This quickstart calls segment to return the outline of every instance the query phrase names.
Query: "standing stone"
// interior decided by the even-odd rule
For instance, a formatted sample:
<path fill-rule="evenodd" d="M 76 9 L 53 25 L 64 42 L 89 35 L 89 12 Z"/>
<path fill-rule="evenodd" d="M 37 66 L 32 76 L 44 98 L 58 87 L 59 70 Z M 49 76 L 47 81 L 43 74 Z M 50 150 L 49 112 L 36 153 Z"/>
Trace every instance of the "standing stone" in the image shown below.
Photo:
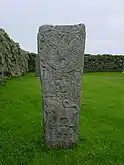
<path fill-rule="evenodd" d="M 35 62 L 35 71 L 36 77 L 40 77 L 40 60 L 39 53 L 36 55 Z M 38 53 L 39 51 L 39 46 L 41 45 L 37 44 L 37 45 Z M 39 37 L 37 34 L 37 39 L 38 41 L 38 37 Z"/>
<path fill-rule="evenodd" d="M 35 71 L 36 77 L 40 77 L 40 65 L 39 54 L 37 54 L 35 59 L 35 63 L 36 69 Z"/>
<path fill-rule="evenodd" d="M 44 25 L 39 28 L 38 37 L 38 45 L 39 49 L 38 50 L 40 61 L 40 72 L 43 100 L 43 111 L 44 119 L 43 117 L 44 124 L 45 142 L 48 148 L 71 147 L 77 143 L 78 139 L 78 134 L 79 120 L 81 105 L 81 83 L 83 72 L 84 60 L 85 38 L 85 28 L 84 24 L 74 25 L 75 26 L 68 25 L 56 26 L 48 25 Z"/>

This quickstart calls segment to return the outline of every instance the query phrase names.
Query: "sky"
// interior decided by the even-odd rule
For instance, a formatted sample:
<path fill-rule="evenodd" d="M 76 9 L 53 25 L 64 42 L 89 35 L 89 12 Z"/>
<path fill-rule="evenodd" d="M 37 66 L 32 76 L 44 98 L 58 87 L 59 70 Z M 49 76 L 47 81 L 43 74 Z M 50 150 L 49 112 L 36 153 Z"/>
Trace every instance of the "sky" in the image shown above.
<path fill-rule="evenodd" d="M 86 27 L 86 40 L 85 53 L 98 54 L 124 54 L 124 0 L 65 0 L 0 0 L 0 28 L 4 28 L 9 35 L 15 42 L 19 42 L 21 47 L 22 48 L 31 52 L 37 52 L 37 34 L 39 26 L 46 24 L 60 25 L 65 24 L 73 24 L 84 23 Z"/>

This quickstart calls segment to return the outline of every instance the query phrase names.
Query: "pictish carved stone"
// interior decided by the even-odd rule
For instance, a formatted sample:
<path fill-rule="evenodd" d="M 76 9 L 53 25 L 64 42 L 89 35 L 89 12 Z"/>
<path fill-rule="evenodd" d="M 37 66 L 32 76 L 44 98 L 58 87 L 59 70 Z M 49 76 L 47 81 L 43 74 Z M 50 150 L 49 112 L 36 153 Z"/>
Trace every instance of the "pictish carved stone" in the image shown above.
<path fill-rule="evenodd" d="M 77 143 L 78 139 L 79 122 L 79 118 L 81 106 L 81 83 L 83 72 L 84 60 L 85 38 L 86 34 L 85 33 L 85 28 L 84 24 L 79 24 L 77 25 L 64 25 L 60 26 L 44 25 L 39 27 L 38 38 L 38 51 L 40 63 L 40 73 L 42 90 L 43 100 L 44 128 L 45 138 L 45 142 L 48 148 L 52 148 L 67 147 L 71 147 Z"/>

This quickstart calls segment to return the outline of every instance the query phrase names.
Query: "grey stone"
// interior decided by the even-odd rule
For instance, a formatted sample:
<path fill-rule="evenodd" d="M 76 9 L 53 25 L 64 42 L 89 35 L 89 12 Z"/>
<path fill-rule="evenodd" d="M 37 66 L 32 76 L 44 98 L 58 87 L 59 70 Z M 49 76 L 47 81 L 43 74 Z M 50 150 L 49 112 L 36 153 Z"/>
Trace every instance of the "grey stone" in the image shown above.
<path fill-rule="evenodd" d="M 64 25 L 60 26 L 44 25 L 39 27 L 38 38 L 38 48 L 39 46 L 38 52 L 40 60 L 40 74 L 42 90 L 43 102 L 43 116 L 45 139 L 46 146 L 49 148 L 70 147 L 77 144 L 78 140 L 79 125 L 79 121 L 81 105 L 81 83 L 83 72 L 84 60 L 85 38 L 85 27 L 82 23 L 77 25 Z"/>
<path fill-rule="evenodd" d="M 36 77 L 40 77 L 40 62 L 39 53 L 36 55 L 35 63 L 36 69 L 35 73 L 36 71 Z M 37 44 L 37 45 L 38 53 L 39 51 L 39 44 Z M 39 37 L 39 33 L 37 36 L 37 41 Z"/>
<path fill-rule="evenodd" d="M 35 71 L 36 77 L 40 77 L 40 67 L 39 54 L 37 54 L 35 59 L 35 63 L 36 69 Z"/>

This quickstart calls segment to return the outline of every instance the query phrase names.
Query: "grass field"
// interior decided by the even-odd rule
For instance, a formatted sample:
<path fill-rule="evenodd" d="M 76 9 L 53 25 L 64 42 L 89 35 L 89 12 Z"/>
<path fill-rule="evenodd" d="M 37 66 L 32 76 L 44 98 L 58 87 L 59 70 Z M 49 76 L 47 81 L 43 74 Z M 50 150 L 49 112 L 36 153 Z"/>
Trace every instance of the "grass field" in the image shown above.
<path fill-rule="evenodd" d="M 53 150 L 48 150 L 44 148 L 43 139 L 43 129 L 42 122 L 41 105 L 41 101 L 40 82 L 38 78 L 35 78 L 34 74 L 27 74 L 26 76 L 14 79 L 8 81 L 5 86 L 0 87 L 0 165 L 69 165 L 124 165 L 124 74 L 120 73 L 85 73 L 83 81 L 83 90 L 82 107 L 80 121 L 80 130 L 79 143 L 77 147 L 73 149 Z"/>

